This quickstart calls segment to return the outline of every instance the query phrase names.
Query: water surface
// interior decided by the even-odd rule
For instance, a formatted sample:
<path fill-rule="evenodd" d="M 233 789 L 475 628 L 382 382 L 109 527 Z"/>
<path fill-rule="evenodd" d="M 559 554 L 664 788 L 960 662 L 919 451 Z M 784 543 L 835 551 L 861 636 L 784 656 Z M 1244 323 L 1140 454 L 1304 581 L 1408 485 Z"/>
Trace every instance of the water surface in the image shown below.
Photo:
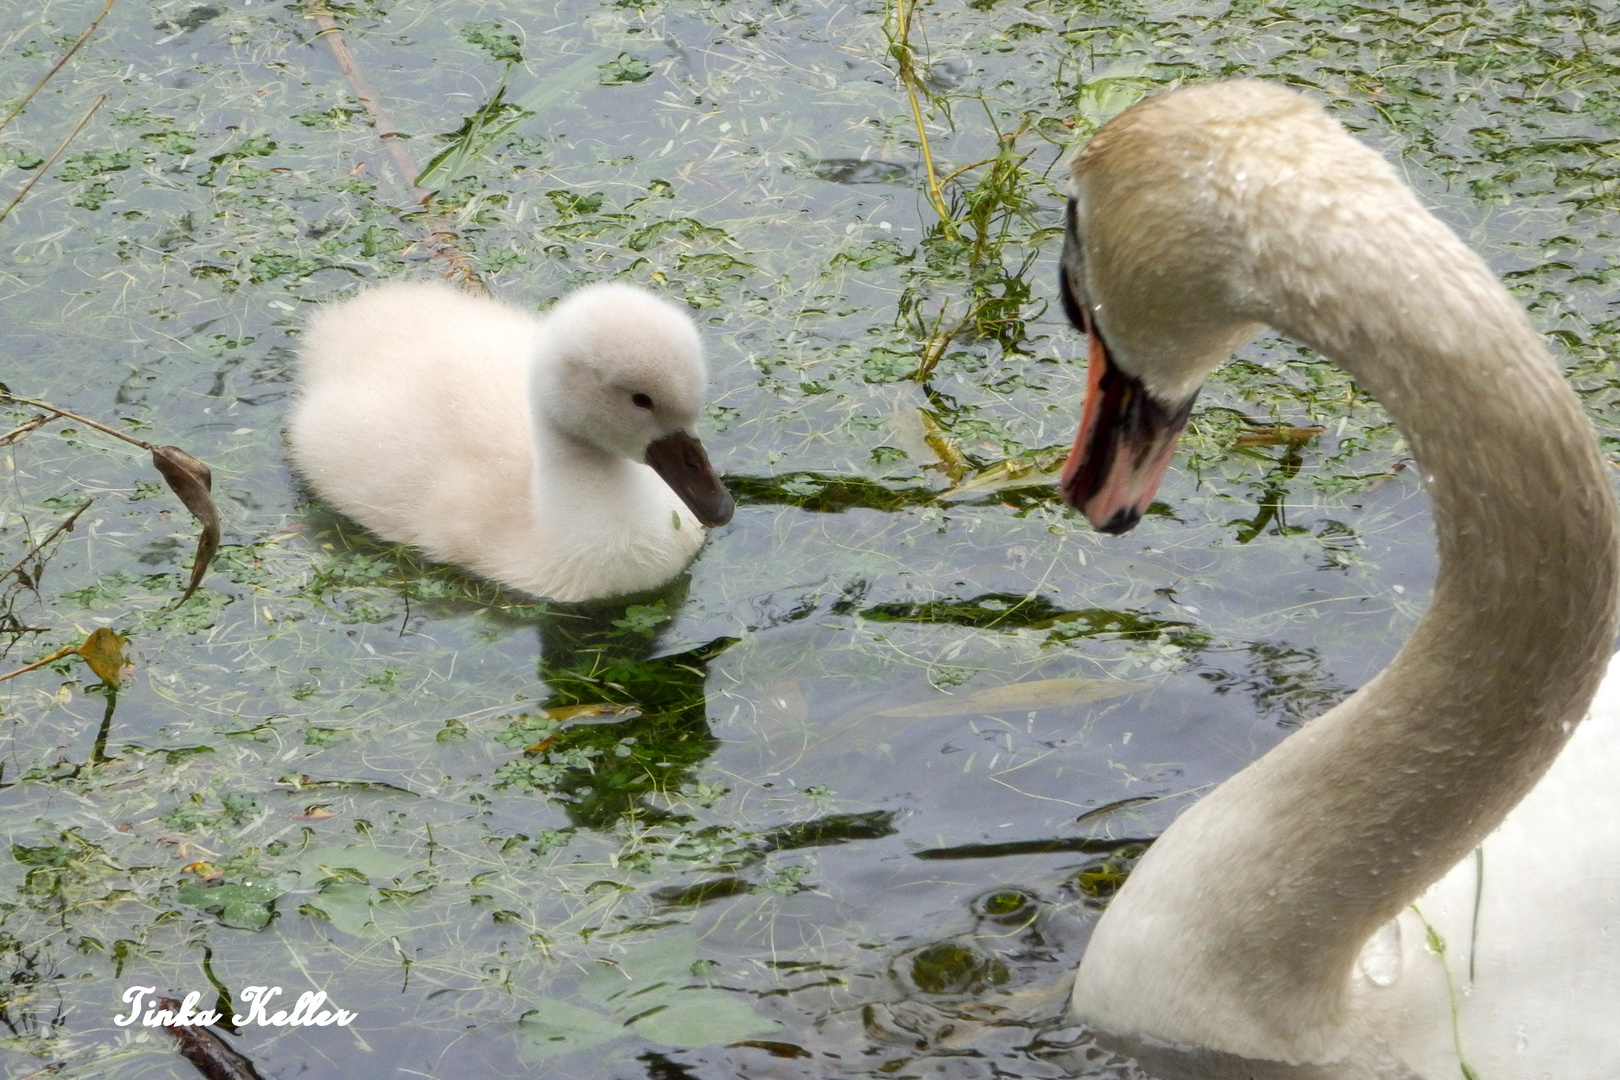
<path fill-rule="evenodd" d="M 660 595 L 586 609 L 539 605 L 369 539 L 298 487 L 280 446 L 297 332 L 313 306 L 385 277 L 442 273 L 398 174 L 302 4 L 126 0 L 0 139 L 0 193 L 8 200 L 101 92 L 109 101 L 0 231 L 4 383 L 206 459 L 225 518 L 225 545 L 200 594 L 177 609 L 195 527 L 138 453 L 70 422 L 1 447 L 0 566 L 9 566 L 88 497 L 79 527 L 4 582 L 4 671 L 109 626 L 130 637 L 133 663 L 94 761 L 108 702 L 87 667 L 69 659 L 0 685 L 0 965 L 0 1059 L 11 1074 L 193 1076 L 163 1034 L 112 1025 L 128 985 L 239 996 L 251 984 L 322 990 L 361 1018 L 348 1028 L 253 1028 L 235 1042 L 267 1076 L 856 1077 L 1123 1075 L 1062 1020 L 1066 983 L 1093 919 L 1145 844 L 1185 805 L 1376 672 L 1415 623 L 1434 569 L 1425 499 L 1388 418 L 1330 366 L 1284 342 L 1264 338 L 1213 379 L 1152 516 L 1124 539 L 1094 535 L 1040 484 L 1074 431 L 1084 356 L 1054 304 L 1061 153 L 1140 95 L 1192 79 L 1251 74 L 1303 88 L 1385 153 L 1522 296 L 1612 447 L 1616 22 L 1601 4 L 1082 3 L 980 0 L 921 8 L 912 27 L 930 149 L 941 176 L 1008 152 L 999 188 L 969 167 L 945 188 L 962 242 L 942 233 L 880 4 L 700 0 L 331 4 L 330 10 L 419 166 L 465 135 L 435 201 L 495 294 L 535 310 L 582 282 L 620 276 L 690 303 L 713 356 L 714 398 L 703 435 L 741 504 L 686 577 Z M 0 5 L 0 96 L 18 100 L 100 6 L 52 1 Z M 925 385 L 910 379 L 931 330 L 978 299 L 994 317 L 943 347 Z M 1263 436 L 1278 426 L 1324 429 L 1301 440 Z M 7 406 L 0 431 L 33 414 Z"/>

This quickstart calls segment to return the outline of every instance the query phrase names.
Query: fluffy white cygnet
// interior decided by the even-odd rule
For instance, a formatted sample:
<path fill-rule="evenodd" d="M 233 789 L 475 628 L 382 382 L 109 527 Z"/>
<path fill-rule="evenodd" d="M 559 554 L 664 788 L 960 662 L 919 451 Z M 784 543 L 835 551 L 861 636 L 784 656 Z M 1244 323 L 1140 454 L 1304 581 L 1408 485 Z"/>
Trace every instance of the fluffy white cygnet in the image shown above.
<path fill-rule="evenodd" d="M 429 555 L 538 596 L 569 602 L 628 594 L 662 585 L 687 567 L 702 543 L 705 528 L 728 522 L 734 507 L 692 431 L 704 401 L 707 368 L 695 326 L 677 306 L 624 283 L 601 283 L 577 290 L 541 318 L 441 282 L 388 283 L 318 311 L 304 332 L 288 438 L 293 465 L 323 499 L 383 539 L 411 544 Z"/>

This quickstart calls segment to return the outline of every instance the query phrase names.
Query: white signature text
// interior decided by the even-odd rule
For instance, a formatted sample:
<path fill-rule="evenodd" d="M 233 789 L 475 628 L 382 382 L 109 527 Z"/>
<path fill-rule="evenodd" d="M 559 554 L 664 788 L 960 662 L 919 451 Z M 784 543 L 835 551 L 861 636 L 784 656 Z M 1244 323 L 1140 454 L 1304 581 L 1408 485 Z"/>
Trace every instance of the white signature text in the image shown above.
<path fill-rule="evenodd" d="M 283 993 L 282 987 L 250 986 L 243 989 L 241 996 L 248 1005 L 247 1015 L 236 1014 L 231 1017 L 233 1026 L 347 1026 L 358 1017 L 357 1013 L 341 1009 L 331 1010 L 324 1009 L 328 995 L 323 991 L 304 991 L 289 1010 L 269 1011 L 271 1000 Z M 123 993 L 122 1001 L 129 1006 L 128 1014 L 113 1017 L 113 1024 L 129 1027 L 138 1021 L 145 1027 L 183 1027 L 216 1025 L 223 1015 L 213 1010 L 195 1011 L 202 994 L 196 991 L 188 992 L 177 1010 L 163 1006 L 174 1004 L 160 997 L 154 986 L 132 986 Z"/>

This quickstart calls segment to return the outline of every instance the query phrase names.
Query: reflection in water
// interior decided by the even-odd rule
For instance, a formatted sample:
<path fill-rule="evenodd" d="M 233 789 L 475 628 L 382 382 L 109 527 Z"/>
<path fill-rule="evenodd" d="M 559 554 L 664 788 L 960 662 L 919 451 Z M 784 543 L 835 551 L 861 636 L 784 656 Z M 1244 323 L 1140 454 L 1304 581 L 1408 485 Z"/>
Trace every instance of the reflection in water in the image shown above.
<path fill-rule="evenodd" d="M 1314 648 L 1267 640 L 1220 644 L 1169 588 L 1149 607 L 1085 607 L 1043 593 L 971 592 L 875 603 L 865 587 L 853 586 L 770 621 L 714 666 L 714 720 L 725 741 L 715 764 L 738 775 L 765 776 L 791 760 L 801 777 L 831 776 L 860 790 L 882 790 L 864 771 L 925 786 L 886 827 L 898 830 L 909 867 L 893 866 L 880 879 L 868 855 L 862 906 L 844 915 L 864 927 L 866 955 L 796 941 L 789 925 L 818 920 L 835 856 L 822 852 L 801 891 L 775 910 L 776 928 L 739 949 L 770 947 L 791 960 L 839 959 L 798 979 L 780 976 L 760 1000 L 782 1004 L 766 1013 L 786 1024 L 773 1054 L 758 1043 L 668 1052 L 663 1058 L 673 1075 L 697 1077 L 909 1075 L 1128 1076 L 1129 1065 L 1065 1023 L 1067 980 L 1094 917 L 1107 906 L 1163 825 L 1225 767 L 1198 760 L 1215 713 L 1248 716 L 1257 742 L 1281 738 L 1280 726 L 1344 693 Z M 760 904 L 739 875 L 715 877 L 663 896 L 727 938 Z M 911 891 L 947 902 L 918 924 L 904 896 Z M 1132 688 L 1125 696 L 1100 698 L 1066 691 L 1093 681 Z M 1113 772 L 1121 786 L 1101 788 L 1084 775 L 1090 770 Z M 1076 792 L 1111 791 L 1124 797 L 1076 804 Z M 1046 817 L 1009 812 L 1021 799 L 1035 799 Z M 877 879 L 888 883 L 893 905 L 873 903 Z M 1160 672 L 1140 665 L 1165 654 L 1176 662 Z M 987 798 L 996 786 L 1012 789 L 1013 799 Z M 1036 688 L 1065 689 L 1049 698 Z"/>
<path fill-rule="evenodd" d="M 1066 609 L 1039 595 L 985 594 L 967 598 L 946 598 L 927 602 L 879 604 L 860 610 L 866 620 L 948 624 L 983 629 L 1045 631 L 1049 644 L 1101 637 L 1123 640 L 1157 640 L 1178 649 L 1184 661 L 1221 695 L 1239 691 L 1248 694 L 1259 713 L 1286 727 L 1294 727 L 1334 705 L 1350 692 L 1328 671 L 1318 649 L 1273 641 L 1250 641 L 1240 649 L 1216 646 L 1213 636 L 1186 620 L 1166 619 L 1141 610 Z M 1219 656 L 1246 657 L 1243 670 L 1235 672 L 1214 661 Z"/>
<path fill-rule="evenodd" d="M 852 509 L 866 509 L 890 512 L 913 506 L 925 506 L 935 501 L 939 493 L 934 488 L 922 485 L 891 487 L 874 480 L 857 476 L 844 476 L 806 471 L 797 471 L 767 476 L 726 475 L 726 483 L 739 506 L 762 505 L 790 505 L 815 513 L 837 513 Z"/>
<path fill-rule="evenodd" d="M 1285 536 L 1308 532 L 1305 528 L 1287 525 L 1287 500 L 1289 493 L 1289 484 L 1298 474 L 1304 462 L 1301 452 L 1303 441 L 1292 441 L 1287 443 L 1283 453 L 1261 479 L 1256 513 L 1252 518 L 1232 520 L 1227 524 L 1239 526 L 1236 537 L 1239 544 L 1248 544 L 1271 527 L 1274 535 Z M 1266 457 L 1250 450 L 1258 457 Z"/>
<path fill-rule="evenodd" d="M 67 1020 L 66 1004 L 60 993 L 54 991 L 54 985 L 64 978 L 43 944 L 20 940 L 8 932 L 0 932 L 0 956 L 7 960 L 0 975 L 0 1021 L 13 1038 L 43 1044 L 63 1030 Z M 34 874 L 45 868 L 35 866 L 30 872 L 31 884 Z"/>
<path fill-rule="evenodd" d="M 733 866 L 739 869 L 762 862 L 767 855 L 776 852 L 837 845 L 859 840 L 873 840 L 885 838 L 897 832 L 894 812 L 874 811 L 863 813 L 830 815 L 781 827 L 752 838 L 737 846 Z M 755 891 L 758 887 L 756 883 L 735 875 L 704 880 L 692 885 L 657 889 L 652 893 L 655 900 L 664 906 L 694 908 L 708 902 Z M 790 881 L 795 890 L 800 887 L 797 881 Z"/>
<path fill-rule="evenodd" d="M 1204 662 L 1198 664 L 1198 674 L 1210 683 L 1218 695 L 1238 691 L 1248 694 L 1260 714 L 1270 717 L 1282 727 L 1296 727 L 1336 704 L 1350 693 L 1327 669 L 1318 649 L 1312 647 L 1300 648 L 1279 642 L 1253 641 L 1237 654 L 1247 653 L 1247 666 L 1241 673 L 1224 670 Z"/>
<path fill-rule="evenodd" d="M 549 786 L 551 796 L 565 805 L 574 825 L 609 830 L 627 813 L 652 823 L 670 819 L 670 812 L 646 802 L 647 795 L 678 790 L 692 780 L 692 768 L 711 754 L 718 744 L 707 723 L 705 685 L 708 664 L 737 640 L 725 636 L 676 654 L 653 656 L 657 638 L 685 599 L 685 576 L 668 588 L 628 600 L 596 604 L 559 606 L 539 618 L 540 676 L 550 693 L 542 703 L 551 730 L 523 749 L 525 759 L 561 769 Z"/>
<path fill-rule="evenodd" d="M 893 162 L 852 158 L 824 158 L 812 162 L 809 167 L 812 174 L 823 180 L 845 185 L 896 182 L 907 177 L 911 171 L 909 167 Z"/>
<path fill-rule="evenodd" d="M 1040 595 L 983 594 L 969 598 L 948 598 L 920 603 L 894 603 L 875 605 L 862 611 L 862 615 L 870 620 L 922 623 L 940 623 L 984 629 L 1014 630 L 1023 628 L 1048 631 L 1053 642 L 1107 635 L 1127 639 L 1161 638 L 1182 648 L 1197 648 L 1208 642 L 1208 636 L 1192 629 L 1190 622 L 1162 619 L 1140 611 L 1120 611 L 1095 608 L 1067 609 Z"/>

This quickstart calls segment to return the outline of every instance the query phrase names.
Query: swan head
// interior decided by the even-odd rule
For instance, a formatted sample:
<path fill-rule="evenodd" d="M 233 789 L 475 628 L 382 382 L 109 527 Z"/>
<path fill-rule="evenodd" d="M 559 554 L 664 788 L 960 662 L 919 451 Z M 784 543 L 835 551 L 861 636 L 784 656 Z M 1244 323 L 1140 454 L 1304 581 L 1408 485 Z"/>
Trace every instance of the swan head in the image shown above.
<path fill-rule="evenodd" d="M 1088 390 L 1079 433 L 1060 480 L 1063 497 L 1103 532 L 1123 533 L 1135 525 L 1152 500 L 1205 376 L 1271 321 L 1267 273 L 1278 249 L 1309 248 L 1314 237 L 1302 231 L 1316 216 L 1298 200 L 1315 194 L 1323 207 L 1353 185 L 1369 181 L 1377 192 L 1387 183 L 1380 163 L 1305 97 L 1270 84 L 1240 81 L 1198 85 L 1147 99 L 1113 118 L 1072 161 L 1060 282 L 1063 310 L 1089 342 Z"/>
<path fill-rule="evenodd" d="M 540 331 L 530 388 L 534 415 L 549 428 L 605 452 L 652 466 L 704 526 L 714 527 L 731 520 L 734 502 L 719 480 L 701 443 L 693 433 L 706 396 L 707 366 L 696 327 L 681 308 L 636 287 L 615 281 L 590 285 L 565 296 L 548 313 Z"/>

